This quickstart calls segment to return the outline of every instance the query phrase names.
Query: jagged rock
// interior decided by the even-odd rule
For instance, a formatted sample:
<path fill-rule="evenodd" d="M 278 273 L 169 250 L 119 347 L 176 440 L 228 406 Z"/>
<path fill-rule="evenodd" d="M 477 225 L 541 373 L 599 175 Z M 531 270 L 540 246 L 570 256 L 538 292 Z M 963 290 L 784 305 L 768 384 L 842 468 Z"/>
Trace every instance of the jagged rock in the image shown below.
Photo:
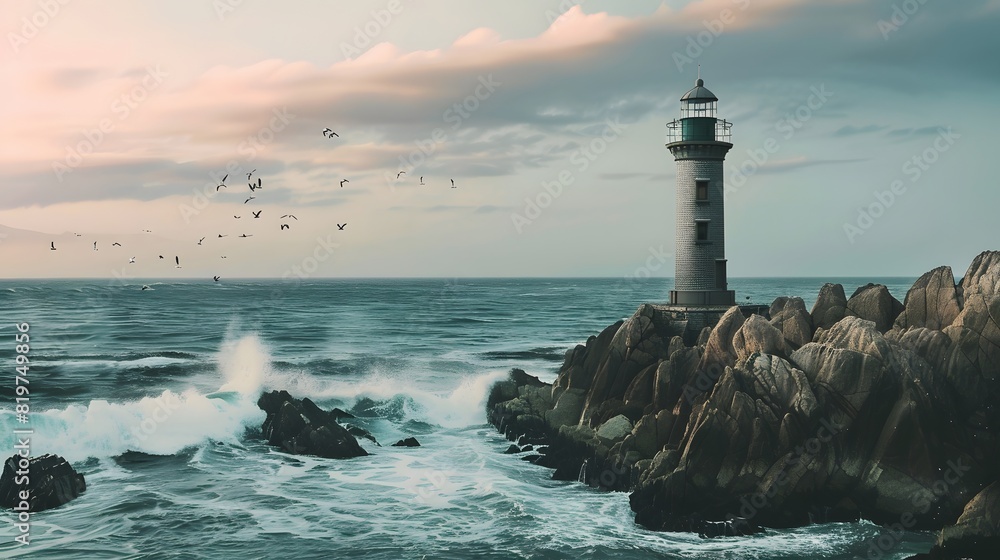
<path fill-rule="evenodd" d="M 960 304 L 964 306 L 964 302 L 976 293 L 986 299 L 1000 295 L 1000 251 L 988 251 L 980 254 L 974 259 L 962 280 L 958 288 Z"/>
<path fill-rule="evenodd" d="M 943 528 L 935 545 L 929 553 L 922 557 L 928 560 L 952 560 L 962 558 L 977 560 L 995 559 L 1000 548 L 1000 482 L 994 482 L 977 494 L 966 506 L 955 524 Z"/>
<path fill-rule="evenodd" d="M 510 444 L 504 453 L 507 454 L 517 454 L 521 452 L 521 450 L 517 445 L 513 444 Z"/>
<path fill-rule="evenodd" d="M 73 500 L 86 490 L 86 483 L 83 475 L 76 472 L 68 462 L 60 456 L 48 454 L 28 460 L 16 454 L 6 460 L 0 480 L 0 507 L 12 508 L 16 511 L 38 512 L 58 507 Z M 28 471 L 26 477 L 18 472 Z M 25 490 L 27 499 L 23 499 Z"/>
<path fill-rule="evenodd" d="M 623 415 L 619 415 L 612 418 L 600 426 L 597 431 L 598 437 L 611 441 L 616 441 L 622 439 L 631 432 L 633 426 L 631 421 Z"/>
<path fill-rule="evenodd" d="M 952 270 L 949 266 L 942 266 L 926 273 L 917 280 L 906 294 L 903 312 L 896 318 L 894 329 L 905 330 L 912 327 L 923 327 L 939 331 L 952 324 L 960 312 L 959 297 Z"/>
<path fill-rule="evenodd" d="M 349 458 L 368 455 L 346 428 L 337 423 L 332 413 L 322 410 L 309 399 L 295 399 L 286 391 L 273 391 L 260 396 L 257 405 L 268 414 L 262 426 L 262 433 L 269 445 L 276 446 L 289 453 L 312 455 L 327 458 Z"/>
<path fill-rule="evenodd" d="M 395 447 L 419 447 L 420 445 L 418 441 L 413 437 L 409 437 L 398 441 L 391 446 Z"/>
<path fill-rule="evenodd" d="M 726 366 L 733 367 L 738 357 L 734 345 L 734 338 L 736 334 L 744 324 L 745 319 L 739 308 L 734 306 L 723 315 L 713 329 L 706 344 L 699 368 L 704 371 L 722 368 Z"/>
<path fill-rule="evenodd" d="M 804 301 L 799 297 L 779 297 L 773 302 L 769 312 L 770 323 L 781 332 L 792 351 L 813 340 L 812 319 L 805 307 Z"/>
<path fill-rule="evenodd" d="M 879 284 L 870 283 L 858 288 L 848 301 L 846 315 L 857 317 L 874 322 L 879 332 L 884 333 L 891 329 L 896 319 L 903 310 L 903 305 L 891 295 L 886 286 Z"/>
<path fill-rule="evenodd" d="M 828 329 L 846 316 L 847 299 L 842 285 L 838 284 L 826 283 L 821 287 L 816 301 L 811 311 L 812 323 L 815 329 Z"/>
<path fill-rule="evenodd" d="M 346 425 L 347 432 L 356 438 L 364 438 L 370 441 L 380 448 L 380 444 L 371 432 L 359 426 L 351 425 Z M 335 409 L 330 411 L 331 417 L 336 419 L 336 411 L 340 409 Z"/>
<path fill-rule="evenodd" d="M 753 354 L 765 353 L 785 356 L 789 354 L 788 347 L 781 332 L 767 321 L 764 317 L 754 314 L 747 319 L 732 338 L 732 345 L 736 356 L 735 365 L 742 365 Z"/>

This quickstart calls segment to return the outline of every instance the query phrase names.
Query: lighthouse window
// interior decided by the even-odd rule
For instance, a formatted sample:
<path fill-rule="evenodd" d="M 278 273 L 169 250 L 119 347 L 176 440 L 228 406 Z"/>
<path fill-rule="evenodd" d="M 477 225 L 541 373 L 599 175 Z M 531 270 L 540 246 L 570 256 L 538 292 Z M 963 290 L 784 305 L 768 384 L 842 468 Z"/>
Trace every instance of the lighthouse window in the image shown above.
<path fill-rule="evenodd" d="M 708 192 L 709 180 L 696 180 L 696 201 L 708 201 Z"/>
<path fill-rule="evenodd" d="M 696 237 L 697 241 L 708 241 L 709 221 L 697 221 L 696 224 Z"/>

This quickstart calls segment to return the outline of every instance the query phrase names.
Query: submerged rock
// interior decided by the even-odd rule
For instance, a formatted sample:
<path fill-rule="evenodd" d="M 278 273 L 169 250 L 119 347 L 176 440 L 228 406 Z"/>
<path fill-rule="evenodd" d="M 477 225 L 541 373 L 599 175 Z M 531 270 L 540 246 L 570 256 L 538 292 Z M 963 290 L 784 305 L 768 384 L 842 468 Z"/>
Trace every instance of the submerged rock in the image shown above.
<path fill-rule="evenodd" d="M 409 437 L 398 441 L 391 446 L 395 447 L 419 447 L 420 445 L 416 438 L 412 437 Z"/>
<path fill-rule="evenodd" d="M 268 414 L 262 426 L 262 433 L 268 444 L 293 454 L 313 455 L 326 458 L 350 458 L 368 455 L 346 428 L 337 423 L 335 414 L 321 409 L 308 398 L 295 399 L 286 391 L 274 391 L 260 395 L 257 405 Z"/>
<path fill-rule="evenodd" d="M 86 483 L 83 475 L 76 472 L 74 468 L 61 456 L 48 454 L 28 460 L 26 477 L 22 456 L 14 455 L 6 460 L 0 480 L 0 506 L 7 508 L 14 508 L 19 511 L 25 511 L 23 506 L 27 506 L 26 511 L 37 512 L 58 507 L 73 500 L 86 490 Z M 27 500 L 23 498 L 26 490 Z"/>

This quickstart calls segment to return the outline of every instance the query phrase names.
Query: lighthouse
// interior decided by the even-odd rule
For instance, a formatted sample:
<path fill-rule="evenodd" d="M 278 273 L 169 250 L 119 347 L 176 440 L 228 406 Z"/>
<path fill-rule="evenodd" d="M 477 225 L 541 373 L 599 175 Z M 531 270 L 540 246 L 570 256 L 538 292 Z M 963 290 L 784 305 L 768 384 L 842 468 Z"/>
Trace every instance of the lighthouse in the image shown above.
<path fill-rule="evenodd" d="M 680 118 L 668 123 L 667 148 L 674 157 L 676 165 L 676 224 L 675 285 L 669 296 L 670 306 L 705 309 L 702 318 L 693 322 L 700 324 L 711 323 L 709 317 L 718 315 L 712 311 L 735 305 L 735 292 L 728 289 L 725 244 L 724 178 L 723 164 L 726 154 L 733 146 L 731 142 L 731 123 L 717 117 L 718 98 L 706 87 L 699 76 L 695 86 L 681 97 Z"/>

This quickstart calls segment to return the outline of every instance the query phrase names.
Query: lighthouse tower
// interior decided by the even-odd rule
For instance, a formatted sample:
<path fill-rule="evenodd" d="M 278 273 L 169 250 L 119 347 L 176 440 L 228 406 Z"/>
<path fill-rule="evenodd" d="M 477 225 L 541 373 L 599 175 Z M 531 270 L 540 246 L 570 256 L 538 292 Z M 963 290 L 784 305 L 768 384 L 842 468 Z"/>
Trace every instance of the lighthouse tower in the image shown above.
<path fill-rule="evenodd" d="M 731 123 L 717 117 L 718 98 L 704 86 L 704 81 L 699 77 L 694 88 L 681 96 L 681 118 L 667 124 L 668 136 L 666 145 L 676 161 L 676 230 L 675 285 L 670 294 L 670 305 L 691 308 L 727 308 L 735 305 L 735 292 L 728 289 L 725 252 L 724 203 L 724 182 L 723 165 L 726 154 L 731 148 Z"/>

